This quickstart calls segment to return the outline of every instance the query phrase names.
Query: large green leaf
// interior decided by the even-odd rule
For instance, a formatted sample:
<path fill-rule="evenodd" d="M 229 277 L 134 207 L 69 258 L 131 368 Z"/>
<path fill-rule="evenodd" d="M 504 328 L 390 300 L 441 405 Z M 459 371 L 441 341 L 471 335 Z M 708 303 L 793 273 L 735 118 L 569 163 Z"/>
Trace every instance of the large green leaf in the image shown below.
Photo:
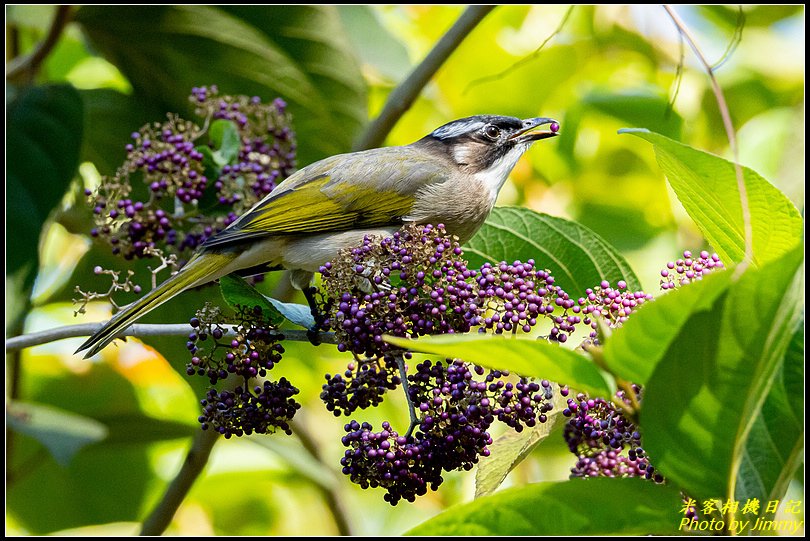
<path fill-rule="evenodd" d="M 747 440 L 737 480 L 735 499 L 742 502 L 755 498 L 761 501 L 781 500 L 784 496 L 787 486 L 803 459 L 804 449 L 804 331 L 801 325 L 793 335 L 780 370 L 777 374 L 769 393 L 754 422 Z"/>
<path fill-rule="evenodd" d="M 299 141 L 299 159 L 303 164 L 349 149 L 352 141 L 366 120 L 366 88 L 358 63 L 345 39 L 336 9 L 329 6 L 83 6 L 75 16 L 96 48 L 129 78 L 137 97 L 160 104 L 167 110 L 178 112 L 189 111 L 187 96 L 193 86 L 217 84 L 224 93 L 256 95 L 268 100 L 280 95 L 289 104 Z"/>
<path fill-rule="evenodd" d="M 742 261 L 745 251 L 744 221 L 734 164 L 724 159 L 677 142 L 662 135 L 644 130 L 634 129 L 620 131 L 645 139 L 654 145 L 657 160 L 681 203 L 721 258 L 728 263 Z M 801 242 L 803 226 L 800 214 L 791 201 L 775 187 L 753 170 L 743 167 L 744 178 L 748 198 L 752 230 L 754 264 L 761 265 L 777 258 L 791 250 Z"/>
<path fill-rule="evenodd" d="M 749 268 L 736 283 L 715 299 L 711 310 L 696 312 L 686 322 L 647 382 L 640 419 L 644 432 L 645 446 L 652 460 L 665 476 L 697 498 L 733 498 L 734 483 L 746 453 L 746 442 L 771 387 L 785 352 L 801 315 L 803 278 L 802 253 L 800 247 L 761 269 Z"/>
<path fill-rule="evenodd" d="M 38 267 L 38 248 L 41 229 L 52 209 L 60 202 L 77 167 L 82 137 L 82 102 L 78 93 L 72 86 L 54 85 L 27 88 L 12 98 L 7 109 L 6 179 L 7 239 L 7 275 L 23 274 L 21 281 L 26 290 L 31 286 Z"/>
<path fill-rule="evenodd" d="M 613 330 L 603 349 L 603 354 L 605 362 L 612 372 L 626 380 L 642 385 L 646 383 L 658 363 L 666 354 L 671 343 L 678 338 L 684 325 L 698 312 L 711 310 L 718 297 L 723 294 L 732 282 L 732 273 L 727 271 L 713 273 L 702 280 L 662 295 L 653 302 L 644 304 L 619 328 Z"/>
<path fill-rule="evenodd" d="M 675 487 L 655 484 L 638 478 L 593 478 L 532 484 L 499 492 L 450 509 L 410 530 L 407 535 L 437 536 L 450 535 L 460 536 L 613 535 L 676 534 L 679 525 L 680 493 Z"/>
<path fill-rule="evenodd" d="M 615 284 L 618 280 L 625 280 L 631 290 L 640 289 L 639 281 L 624 258 L 603 239 L 593 231 L 575 222 L 518 207 L 501 207 L 495 209 L 475 236 L 463 248 L 472 268 L 487 262 L 496 262 L 534 259 L 538 268 L 548 268 L 556 279 L 556 283 L 571 295 L 577 295 L 605 280 Z"/>
<path fill-rule="evenodd" d="M 385 340 L 394 345 L 418 352 L 440 355 L 446 358 L 459 358 L 477 365 L 495 369 L 507 370 L 525 377 L 542 378 L 568 385 L 573 388 L 597 396 L 611 396 L 613 392 L 597 367 L 584 355 L 558 345 L 542 340 L 522 339 L 510 336 L 472 333 L 474 334 L 456 334 L 422 337 L 416 340 L 386 336 Z"/>

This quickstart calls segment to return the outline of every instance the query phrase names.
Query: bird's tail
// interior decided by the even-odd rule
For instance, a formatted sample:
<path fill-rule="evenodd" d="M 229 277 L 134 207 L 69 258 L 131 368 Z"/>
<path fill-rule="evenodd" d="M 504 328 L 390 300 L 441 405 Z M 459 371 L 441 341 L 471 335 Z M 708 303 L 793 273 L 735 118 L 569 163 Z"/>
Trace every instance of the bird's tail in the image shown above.
<path fill-rule="evenodd" d="M 183 291 L 193 286 L 201 284 L 220 277 L 222 269 L 237 255 L 229 253 L 220 253 L 202 252 L 192 259 L 176 274 L 140 299 L 123 309 L 79 347 L 75 353 L 87 350 L 85 358 L 92 356 L 112 342 L 118 333 L 124 330 L 147 313 Z"/>

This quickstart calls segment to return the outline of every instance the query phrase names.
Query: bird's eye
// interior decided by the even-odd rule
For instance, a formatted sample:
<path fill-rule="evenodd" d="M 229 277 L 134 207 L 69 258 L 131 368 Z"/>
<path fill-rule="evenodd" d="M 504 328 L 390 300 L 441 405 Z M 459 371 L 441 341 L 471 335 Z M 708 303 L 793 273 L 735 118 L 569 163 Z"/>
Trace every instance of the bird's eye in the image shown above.
<path fill-rule="evenodd" d="M 495 140 L 500 136 L 501 130 L 496 126 L 491 124 L 484 127 L 484 135 L 490 139 Z"/>

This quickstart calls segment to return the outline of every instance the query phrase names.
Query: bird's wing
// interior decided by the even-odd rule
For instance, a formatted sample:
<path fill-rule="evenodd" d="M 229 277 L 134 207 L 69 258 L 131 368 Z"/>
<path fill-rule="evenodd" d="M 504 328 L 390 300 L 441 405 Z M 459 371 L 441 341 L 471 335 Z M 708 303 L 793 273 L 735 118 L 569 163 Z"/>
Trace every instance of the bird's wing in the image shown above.
<path fill-rule="evenodd" d="M 275 190 L 227 228 L 206 240 L 203 246 L 210 248 L 221 248 L 239 244 L 247 240 L 274 235 L 291 235 L 332 232 L 397 225 L 412 210 L 415 192 L 426 185 L 446 181 L 445 169 L 433 160 L 418 159 L 417 155 L 408 146 L 361 152 L 328 158 L 300 170 L 279 185 Z"/>

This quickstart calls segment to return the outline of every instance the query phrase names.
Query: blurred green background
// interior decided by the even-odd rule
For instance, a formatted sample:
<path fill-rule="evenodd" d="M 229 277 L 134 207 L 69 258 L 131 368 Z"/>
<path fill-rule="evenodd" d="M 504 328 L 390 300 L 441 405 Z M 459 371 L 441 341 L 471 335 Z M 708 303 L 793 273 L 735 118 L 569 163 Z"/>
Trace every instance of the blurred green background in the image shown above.
<path fill-rule="evenodd" d="M 415 67 L 462 12 L 462 7 L 434 6 L 160 7 L 84 7 L 76 10 L 33 81 L 13 80 L 7 86 L 7 109 L 33 85 L 69 84 L 79 92 L 55 113 L 78 123 L 65 144 L 44 151 L 58 157 L 75 144 L 81 166 L 66 194 L 50 193 L 56 209 L 38 222 L 7 218 L 8 235 L 27 239 L 33 255 L 10 267 L 7 277 L 7 334 L 108 318 L 109 306 L 92 304 L 86 316 L 73 318 L 73 286 L 103 288 L 89 269 L 113 261 L 106 248 L 89 241 L 90 211 L 77 193 L 120 164 L 130 133 L 147 122 L 163 120 L 166 112 L 189 113 L 187 98 L 192 86 L 217 84 L 224 93 L 257 95 L 268 101 L 279 95 L 290 104 L 299 145 L 299 166 L 348 149 L 394 88 Z M 658 269 L 684 249 L 700 250 L 705 242 L 669 190 L 647 143 L 616 133 L 622 127 L 645 127 L 709 152 L 730 157 L 729 146 L 709 80 L 661 7 L 649 6 L 504 6 L 494 9 L 452 55 L 387 138 L 387 144 L 408 144 L 455 117 L 487 113 L 560 119 L 562 136 L 533 148 L 518 165 L 498 201 L 576 220 L 595 230 L 625 254 L 648 292 L 658 289 Z M 132 339 L 87 361 L 72 356 L 80 338 L 33 348 L 6 362 L 7 405 L 12 386 L 23 410 L 7 407 L 7 417 L 51 406 L 97 423 L 100 435 L 67 460 L 41 444 L 42 437 L 13 431 L 7 457 L 7 533 L 134 534 L 180 466 L 197 424 L 199 390 L 178 373 L 188 360 L 182 344 L 155 344 L 164 355 Z M 453 504 L 472 498 L 474 473 L 450 474 L 439 491 L 392 509 L 377 491 L 362 491 L 339 474 L 342 426 L 346 421 L 327 414 L 318 397 L 324 374 L 341 370 L 348 359 L 332 348 L 291 343 L 278 371 L 301 389 L 302 410 L 296 420 L 315 442 L 320 458 L 303 451 L 299 440 L 278 435 L 219 442 L 205 471 L 178 512 L 168 534 L 326 535 L 339 533 L 326 494 L 338 499 L 353 534 L 396 535 Z M 716 71 L 738 132 L 740 160 L 774 183 L 804 212 L 804 6 L 746 6 L 726 6 L 677 7 L 711 63 L 724 59 Z M 46 6 L 6 6 L 7 67 L 31 52 L 47 33 L 57 8 Z M 506 484 L 566 478 L 573 459 L 560 438 L 550 438 L 509 477 Z M 390 396 L 382 407 L 353 416 L 376 424 L 385 419 L 404 425 L 408 418 L 399 396 Z M 160 311 L 150 321 L 181 322 L 190 318 L 189 307 L 219 294 L 212 288 Z M 9 145 L 7 172 L 33 157 Z M 262 286 L 269 292 L 278 291 L 275 275 Z M 561 29 L 537 54 L 533 53 L 568 17 Z"/>

